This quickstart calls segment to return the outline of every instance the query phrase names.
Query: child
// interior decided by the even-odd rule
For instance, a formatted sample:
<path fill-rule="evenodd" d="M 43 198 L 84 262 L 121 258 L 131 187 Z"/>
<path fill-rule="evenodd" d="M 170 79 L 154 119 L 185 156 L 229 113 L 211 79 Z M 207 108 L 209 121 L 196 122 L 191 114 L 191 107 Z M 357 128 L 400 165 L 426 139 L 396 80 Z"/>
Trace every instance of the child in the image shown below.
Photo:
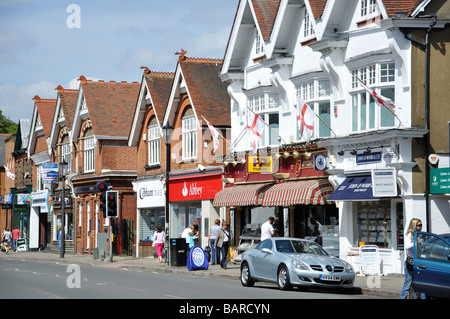
<path fill-rule="evenodd" d="M 194 240 L 198 238 L 198 233 L 194 235 L 193 231 L 192 233 L 191 231 L 189 234 L 189 250 L 190 250 L 195 246 L 194 241 Z"/>

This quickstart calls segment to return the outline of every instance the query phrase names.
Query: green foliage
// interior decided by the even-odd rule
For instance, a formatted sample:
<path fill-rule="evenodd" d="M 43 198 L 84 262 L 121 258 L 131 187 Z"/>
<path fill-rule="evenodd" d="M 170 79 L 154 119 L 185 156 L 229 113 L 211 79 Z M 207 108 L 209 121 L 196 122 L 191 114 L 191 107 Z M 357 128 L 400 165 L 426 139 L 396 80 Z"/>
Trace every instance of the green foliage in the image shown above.
<path fill-rule="evenodd" d="M 18 125 L 19 124 L 15 123 L 8 118 L 3 115 L 1 109 L 0 111 L 0 133 L 5 134 L 3 133 L 7 133 L 11 134 L 16 132 L 18 127 Z"/>

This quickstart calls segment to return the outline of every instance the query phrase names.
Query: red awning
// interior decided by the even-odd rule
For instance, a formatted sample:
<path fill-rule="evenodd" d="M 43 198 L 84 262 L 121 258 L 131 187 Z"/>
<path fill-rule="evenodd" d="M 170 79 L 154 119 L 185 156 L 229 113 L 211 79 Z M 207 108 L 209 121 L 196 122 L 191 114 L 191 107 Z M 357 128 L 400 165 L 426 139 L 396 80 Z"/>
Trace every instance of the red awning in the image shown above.
<path fill-rule="evenodd" d="M 226 206 L 244 206 L 259 205 L 264 192 L 268 188 L 273 184 L 259 184 L 255 184 L 241 185 L 225 188 L 220 191 L 216 194 L 214 199 L 213 206 L 217 207 Z"/>
<path fill-rule="evenodd" d="M 286 206 L 300 204 L 326 204 L 326 199 L 334 190 L 331 184 L 325 179 L 314 179 L 312 180 L 304 180 L 300 181 L 286 182 L 274 185 L 265 192 L 261 205 L 266 206 Z"/>

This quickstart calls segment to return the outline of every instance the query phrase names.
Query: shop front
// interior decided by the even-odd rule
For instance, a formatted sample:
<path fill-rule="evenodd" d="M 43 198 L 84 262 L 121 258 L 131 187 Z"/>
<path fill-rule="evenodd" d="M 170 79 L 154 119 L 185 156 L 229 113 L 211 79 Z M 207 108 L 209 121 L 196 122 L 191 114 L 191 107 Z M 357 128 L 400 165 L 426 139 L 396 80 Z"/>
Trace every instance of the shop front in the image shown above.
<path fill-rule="evenodd" d="M 223 187 L 222 176 L 222 168 L 218 167 L 201 173 L 197 170 L 193 171 L 175 172 L 171 175 L 169 180 L 170 222 L 170 238 L 180 238 L 183 231 L 186 227 L 193 226 L 199 233 L 199 237 L 196 243 L 202 247 L 206 247 L 208 239 L 210 226 L 214 224 L 214 219 L 225 219 L 220 213 L 212 204 L 215 196 Z"/>
<path fill-rule="evenodd" d="M 45 249 L 50 242 L 51 236 L 51 202 L 50 193 L 48 189 L 47 190 L 35 192 L 31 193 L 30 221 L 30 238 L 29 249 L 34 250 Z"/>
<path fill-rule="evenodd" d="M 136 252 L 136 257 L 149 257 L 154 256 L 154 248 L 152 245 L 155 232 L 158 225 L 165 229 L 165 200 L 164 187 L 161 179 L 153 179 L 151 180 L 144 180 L 133 182 L 134 190 L 137 196 L 137 238 L 138 248 Z"/>
<path fill-rule="evenodd" d="M 273 152 L 265 156 L 254 156 L 245 154 L 241 160 L 234 159 L 236 165 L 228 164 L 225 171 L 225 179 L 228 183 L 224 189 L 215 196 L 214 206 L 219 207 L 223 206 L 230 207 L 231 212 L 237 217 L 235 226 L 238 244 L 237 251 L 241 252 L 257 244 L 260 239 L 260 227 L 272 215 L 275 219 L 274 225 L 278 236 L 287 237 L 307 238 L 319 241 L 331 253 L 336 255 L 339 250 L 339 227 L 338 210 L 333 202 L 326 200 L 334 189 L 328 180 L 328 175 L 324 170 L 326 166 L 315 165 L 315 161 L 324 159 L 326 152 L 313 146 L 306 147 L 291 147 Z M 322 232 L 321 236 L 314 235 L 314 228 L 317 220 L 322 225 Z"/>

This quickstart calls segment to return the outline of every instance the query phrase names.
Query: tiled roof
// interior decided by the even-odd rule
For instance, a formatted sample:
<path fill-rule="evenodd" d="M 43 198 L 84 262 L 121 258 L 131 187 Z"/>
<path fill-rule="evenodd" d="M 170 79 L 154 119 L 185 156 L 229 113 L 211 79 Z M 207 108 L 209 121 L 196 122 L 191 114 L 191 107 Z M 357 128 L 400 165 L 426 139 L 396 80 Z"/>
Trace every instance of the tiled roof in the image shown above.
<path fill-rule="evenodd" d="M 135 108 L 139 92 L 140 86 L 138 82 L 129 83 L 125 82 L 105 82 L 101 80 L 97 81 L 86 80 L 83 75 L 79 78 L 88 109 L 89 114 L 94 132 L 95 136 L 104 136 L 119 137 L 128 136 L 131 128 Z"/>
<path fill-rule="evenodd" d="M 52 122 L 56 106 L 56 99 L 41 99 L 37 94 L 33 99 L 35 102 L 38 114 L 40 118 L 41 123 L 43 127 L 44 133 L 46 138 L 50 138 Z"/>
<path fill-rule="evenodd" d="M 201 116 L 205 117 L 212 125 L 225 127 L 230 126 L 230 97 L 227 92 L 227 84 L 221 81 L 218 75 L 220 71 L 223 61 L 218 59 L 185 58 L 180 61 L 180 65 L 184 79 L 197 115 L 200 122 L 203 122 Z"/>
<path fill-rule="evenodd" d="M 174 73 L 168 72 L 157 72 L 146 69 L 143 76 L 145 80 L 150 93 L 152 99 L 153 105 L 160 120 L 164 119 L 165 112 L 170 94 L 171 89 L 174 77 Z"/>
<path fill-rule="evenodd" d="M 406 16 L 410 16 L 411 14 L 423 0 L 384 0 L 381 2 L 383 2 L 385 9 L 389 17 L 394 17 L 399 13 L 406 13 Z"/>
<path fill-rule="evenodd" d="M 274 24 L 281 1 L 282 0 L 252 0 L 252 4 L 256 15 L 263 39 L 266 41 L 269 40 Z"/>
<path fill-rule="evenodd" d="M 78 95 L 79 90 L 69 89 L 65 89 L 60 85 L 54 90 L 57 90 L 64 116 L 67 129 L 70 131 L 71 129 L 76 107 Z"/>
<path fill-rule="evenodd" d="M 327 0 L 309 0 L 309 2 L 314 18 L 317 19 L 321 17 L 323 13 L 323 11 L 327 2 Z"/>

